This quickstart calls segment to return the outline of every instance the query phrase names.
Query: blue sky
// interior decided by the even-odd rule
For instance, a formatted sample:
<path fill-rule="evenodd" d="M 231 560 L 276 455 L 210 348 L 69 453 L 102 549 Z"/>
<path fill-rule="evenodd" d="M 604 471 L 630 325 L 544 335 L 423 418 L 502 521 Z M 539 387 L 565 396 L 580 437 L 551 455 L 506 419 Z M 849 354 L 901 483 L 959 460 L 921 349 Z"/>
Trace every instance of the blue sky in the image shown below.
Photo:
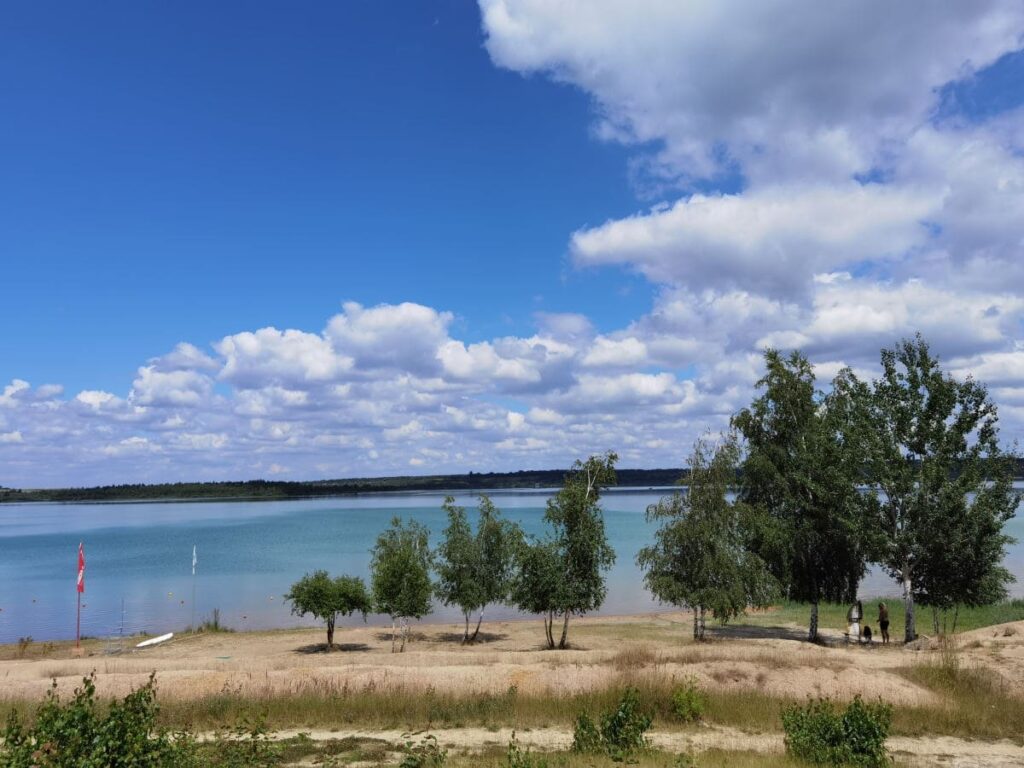
<path fill-rule="evenodd" d="M 761 349 L 768 345 L 806 349 L 825 380 L 845 364 L 870 377 L 880 347 L 921 329 L 959 375 L 974 373 L 994 387 L 1009 438 L 1024 424 L 1024 257 L 1023 12 L 1018 3 L 993 0 L 936 11 L 926 3 L 850 2 L 814 9 L 780 0 L 758 6 L 600 2 L 552 4 L 531 0 L 484 0 L 472 3 L 199 3 L 27 4 L 5 9 L 0 32 L 0 153 L 0 250 L 6 288 L 0 308 L 0 486 L 265 476 L 306 477 L 560 466 L 587 452 L 617 448 L 628 466 L 678 465 L 696 434 L 719 427 L 750 397 Z"/>
<path fill-rule="evenodd" d="M 78 388 L 122 388 L 141 362 L 185 339 L 201 345 L 235 331 L 264 326 L 316 327 L 347 298 L 371 304 L 401 299 L 456 311 L 468 339 L 528 331 L 535 310 L 593 312 L 599 324 L 620 325 L 648 305 L 650 292 L 639 280 L 624 295 L 615 275 L 566 268 L 566 232 L 633 210 L 623 148 L 589 140 L 590 101 L 577 90 L 494 68 L 484 47 L 479 12 L 466 2 L 407 4 L 399 10 L 377 2 L 316 3 L 300 12 L 277 3 L 68 5 L 60 10 L 30 5 L 9 9 L 3 33 L 4 160 L 2 247 L 17 290 L 0 307 L 0 322 L 20 333 L 4 335 L 2 354 L 6 374 Z"/>

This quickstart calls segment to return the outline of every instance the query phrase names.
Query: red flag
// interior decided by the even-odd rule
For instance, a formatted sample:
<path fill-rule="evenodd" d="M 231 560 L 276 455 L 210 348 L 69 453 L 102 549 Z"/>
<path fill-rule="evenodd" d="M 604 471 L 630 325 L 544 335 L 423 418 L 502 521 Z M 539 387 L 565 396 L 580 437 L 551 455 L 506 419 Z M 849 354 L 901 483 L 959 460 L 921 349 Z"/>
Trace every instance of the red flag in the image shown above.
<path fill-rule="evenodd" d="M 84 547 L 82 543 L 80 543 L 78 554 L 77 590 L 78 593 L 84 593 L 85 589 L 85 564 Z"/>

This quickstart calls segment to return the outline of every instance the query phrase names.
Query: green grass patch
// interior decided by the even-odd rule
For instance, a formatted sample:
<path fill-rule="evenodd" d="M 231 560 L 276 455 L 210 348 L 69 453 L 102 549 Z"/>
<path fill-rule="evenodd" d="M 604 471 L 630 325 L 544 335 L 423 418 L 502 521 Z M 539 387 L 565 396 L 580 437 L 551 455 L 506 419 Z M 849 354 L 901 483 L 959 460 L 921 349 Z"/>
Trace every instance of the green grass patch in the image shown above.
<path fill-rule="evenodd" d="M 961 608 L 956 618 L 956 632 L 964 632 L 998 624 L 1024 620 L 1024 599 L 1016 599 L 988 606 Z M 794 626 L 805 627 L 809 625 L 811 607 L 809 603 L 789 602 L 771 608 L 763 612 L 749 614 L 738 619 L 734 623 L 740 626 Z M 902 642 L 905 630 L 905 616 L 903 600 L 896 598 L 879 598 L 862 601 L 865 614 L 864 623 L 872 627 L 875 639 L 880 641 L 881 635 L 878 624 L 878 602 L 885 602 L 889 610 L 890 622 L 890 636 L 894 642 Z M 847 628 L 846 616 L 849 604 L 819 603 L 819 627 L 845 632 Z M 915 607 L 918 633 L 933 634 L 932 608 L 919 605 Z M 954 616 L 952 611 L 940 614 L 940 625 L 944 621 L 947 629 L 952 630 Z"/>

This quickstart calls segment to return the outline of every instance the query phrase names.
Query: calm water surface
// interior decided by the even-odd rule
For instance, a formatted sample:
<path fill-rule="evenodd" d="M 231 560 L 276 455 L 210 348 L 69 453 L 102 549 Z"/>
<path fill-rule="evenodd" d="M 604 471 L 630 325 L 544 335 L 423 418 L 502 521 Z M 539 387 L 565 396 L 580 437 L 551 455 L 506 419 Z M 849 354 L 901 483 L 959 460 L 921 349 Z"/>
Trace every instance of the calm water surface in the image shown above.
<path fill-rule="evenodd" d="M 107 504 L 36 504 L 0 505 L 0 643 L 30 635 L 37 640 L 74 637 L 76 594 L 74 590 L 78 542 L 84 541 L 87 555 L 86 592 L 83 598 L 82 633 L 94 637 L 123 633 L 180 631 L 192 621 L 192 606 L 191 546 L 198 547 L 195 609 L 197 621 L 219 607 L 223 624 L 239 629 L 274 628 L 314 623 L 293 617 L 281 598 L 293 581 L 315 568 L 367 577 L 370 546 L 394 514 L 427 524 L 435 540 L 446 524 L 441 494 L 411 494 L 270 502 Z M 654 528 L 644 521 L 644 511 L 663 491 L 614 492 L 603 499 L 608 536 L 618 556 L 608 579 L 608 597 L 601 612 L 615 615 L 660 608 L 646 592 L 634 560 L 637 550 L 651 540 Z M 492 496 L 501 510 L 529 533 L 542 533 L 546 493 L 497 492 Z M 1024 545 L 1013 546 L 1006 564 L 1019 579 L 1012 592 L 1024 595 Z M 895 586 L 880 573 L 870 573 L 861 590 L 866 595 L 896 594 Z M 436 605 L 431 621 L 458 620 L 455 610 Z M 1011 534 L 1024 541 L 1024 517 L 1019 515 L 1008 527 Z M 515 616 L 514 610 L 493 607 L 488 614 L 494 619 Z M 477 495 L 458 495 L 456 503 L 475 509 Z M 385 623 L 385 617 L 370 616 L 371 623 Z"/>

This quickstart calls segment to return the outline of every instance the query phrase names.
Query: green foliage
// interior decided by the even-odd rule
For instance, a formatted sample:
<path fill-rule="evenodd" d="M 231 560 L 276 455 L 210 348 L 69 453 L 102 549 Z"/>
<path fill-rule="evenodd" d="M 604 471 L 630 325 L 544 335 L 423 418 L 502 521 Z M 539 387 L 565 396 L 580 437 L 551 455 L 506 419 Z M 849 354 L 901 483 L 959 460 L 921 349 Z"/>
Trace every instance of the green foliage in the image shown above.
<path fill-rule="evenodd" d="M 438 598 L 445 604 L 458 606 L 463 613 L 466 627 L 463 642 L 475 639 L 479 631 L 484 609 L 488 604 L 502 602 L 508 598 L 517 545 L 522 538 L 520 528 L 513 523 L 501 519 L 500 513 L 487 496 L 480 496 L 477 530 L 473 533 L 464 508 L 455 506 L 453 497 L 445 498 L 444 507 L 450 521 L 435 555 L 435 569 L 439 578 L 435 587 Z M 481 612 L 476 629 L 471 638 L 469 631 L 469 616 L 475 611 Z"/>
<path fill-rule="evenodd" d="M 628 688 L 615 709 L 602 715 L 598 727 L 587 713 L 582 713 L 576 718 L 572 751 L 591 754 L 603 753 L 616 762 L 622 762 L 632 755 L 649 747 L 645 735 L 652 725 L 652 717 L 641 710 L 639 691 L 634 688 Z"/>
<path fill-rule="evenodd" d="M 882 768 L 891 764 L 885 745 L 892 719 L 892 708 L 885 703 L 865 704 L 858 696 L 841 712 L 827 699 L 816 700 L 802 706 L 796 705 L 785 710 L 782 717 L 787 751 L 795 757 L 815 765 L 838 766 L 856 766 L 860 768 Z"/>
<path fill-rule="evenodd" d="M 746 440 L 747 454 L 742 466 L 740 497 L 753 511 L 750 522 L 752 548 L 764 559 L 789 598 L 817 603 L 822 600 L 847 601 L 854 599 L 857 585 L 866 568 L 863 535 L 867 504 L 857 489 L 861 468 L 860 438 L 864 432 L 843 380 L 838 378 L 828 398 L 816 390 L 812 364 L 798 351 L 784 357 L 772 348 L 765 352 L 766 373 L 757 385 L 762 394 L 733 418 L 733 424 Z M 812 610 L 809 638 L 817 639 L 816 613 Z"/>
<path fill-rule="evenodd" d="M 879 494 L 874 527 L 881 535 L 873 542 L 876 556 L 886 570 L 904 586 L 907 615 L 905 638 L 912 641 L 916 634 L 913 612 L 914 600 L 945 609 L 957 604 L 980 605 L 1004 599 L 1010 575 L 1001 565 L 1006 545 L 1013 542 L 1002 530 L 1022 499 L 1012 488 L 1015 460 L 999 447 L 997 410 L 983 385 L 969 378 L 960 382 L 944 372 L 921 335 L 881 352 L 883 377 L 858 390 L 864 420 L 868 425 L 867 473 Z"/>
<path fill-rule="evenodd" d="M 68 702 L 61 702 L 55 680 L 30 729 L 25 727 L 12 710 L 0 741 L 0 767 L 5 768 L 107 768 L 112 765 L 121 768 L 184 768 L 196 765 L 193 739 L 183 734 L 172 735 L 155 727 L 157 712 L 154 676 L 144 685 L 128 694 L 122 701 L 112 701 L 104 713 L 96 702 L 94 673 L 86 677 Z"/>
<path fill-rule="evenodd" d="M 430 580 L 432 557 L 428 543 L 429 534 L 427 528 L 415 521 L 404 522 L 396 516 L 391 522 L 390 527 L 380 534 L 371 553 L 371 589 L 377 611 L 403 621 L 402 651 L 407 637 L 407 623 L 410 618 L 418 619 L 431 612 L 431 597 L 433 590 Z"/>
<path fill-rule="evenodd" d="M 338 614 L 346 616 L 359 611 L 365 617 L 372 607 L 370 597 L 361 578 L 349 576 L 340 576 L 332 579 L 325 570 L 316 570 L 311 574 L 307 574 L 294 584 L 284 598 L 292 604 L 291 613 L 302 616 L 309 614 L 325 622 L 327 630 L 327 646 L 329 651 L 333 645 L 335 623 Z"/>
<path fill-rule="evenodd" d="M 229 729 L 218 730 L 204 757 L 209 764 L 222 768 L 271 768 L 280 764 L 283 750 L 281 746 L 272 738 L 264 720 L 260 718 L 242 720 Z"/>
<path fill-rule="evenodd" d="M 507 750 L 503 768 L 549 768 L 549 763 L 547 759 L 539 756 L 533 755 L 529 749 L 524 750 L 518 743 L 515 732 L 513 731 Z"/>
<path fill-rule="evenodd" d="M 776 593 L 776 583 L 763 560 L 748 549 L 750 512 L 744 503 L 728 501 L 728 494 L 736 479 L 739 450 L 735 435 L 730 436 L 714 450 L 705 439 L 697 440 L 690 458 L 686 492 L 667 496 L 647 510 L 647 519 L 664 521 L 655 534 L 655 543 L 640 550 L 637 560 L 649 590 L 662 602 L 695 608 L 695 639 L 703 639 L 703 623 L 697 619 L 707 609 L 722 622 L 741 614 L 751 605 L 760 607 L 770 604 Z"/>
<path fill-rule="evenodd" d="M 685 723 L 698 722 L 703 718 L 708 705 L 707 696 L 697 687 L 695 679 L 691 679 L 686 682 L 685 686 L 677 688 L 672 694 L 671 711 L 675 719 Z"/>
<path fill-rule="evenodd" d="M 443 768 L 447 760 L 447 751 L 441 748 L 435 736 L 428 734 L 421 739 L 419 743 L 414 742 L 411 737 L 407 735 L 403 750 L 403 759 L 398 768 Z"/>
<path fill-rule="evenodd" d="M 566 648 L 569 617 L 595 610 L 600 607 L 606 594 L 605 573 L 614 563 L 615 554 L 608 542 L 599 500 L 602 487 L 615 483 L 616 454 L 610 452 L 602 456 L 592 456 L 585 462 L 577 461 L 564 479 L 562 487 L 547 503 L 545 519 L 552 529 L 546 539 L 532 541 L 519 548 L 517 573 L 513 579 L 511 594 L 513 602 L 524 611 L 545 614 L 545 629 L 549 647 L 555 647 L 552 628 L 555 614 L 563 616 L 563 632 L 557 647 Z"/>

